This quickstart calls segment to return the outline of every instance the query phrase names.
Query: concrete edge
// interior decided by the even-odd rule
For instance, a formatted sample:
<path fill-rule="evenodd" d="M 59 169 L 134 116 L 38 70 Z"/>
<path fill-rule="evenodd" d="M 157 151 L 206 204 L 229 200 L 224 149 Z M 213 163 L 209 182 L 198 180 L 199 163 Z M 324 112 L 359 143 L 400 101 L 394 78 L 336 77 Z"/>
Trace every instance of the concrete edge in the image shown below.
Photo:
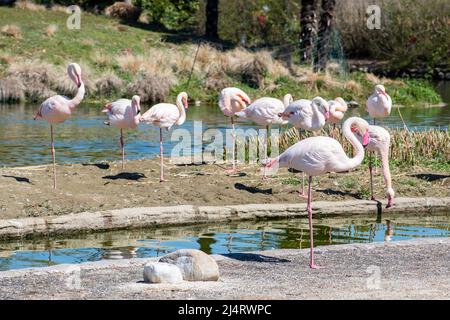
<path fill-rule="evenodd" d="M 60 216 L 38 217 L 0 220 L 0 239 L 10 239 L 34 236 L 46 236 L 50 235 L 113 230 L 161 226 L 194 224 L 223 221 L 252 220 L 257 219 L 286 218 L 306 216 L 306 202 L 296 204 L 258 204 L 215 206 L 197 206 L 187 205 L 168 207 L 141 207 L 109 210 L 94 212 L 85 212 Z M 334 216 L 368 215 L 384 213 L 396 213 L 407 214 L 428 213 L 448 210 L 450 206 L 450 197 L 438 198 L 397 198 L 393 207 L 384 210 L 386 204 L 376 201 L 363 200 L 331 201 L 317 201 L 313 203 L 313 213 Z"/>
<path fill-rule="evenodd" d="M 17 269 L 4 271 L 0 271 L 0 280 L 10 278 L 29 276 L 29 275 L 38 276 L 55 273 L 71 273 L 81 271 L 89 272 L 90 271 L 113 270 L 126 269 L 135 266 L 143 266 L 150 261 L 157 262 L 162 257 L 149 257 L 147 258 L 137 258 L 117 260 L 108 260 L 92 261 L 75 264 L 62 264 L 46 267 L 37 267 Z M 315 252 L 319 254 L 332 251 L 355 250 L 370 250 L 379 247 L 394 247 L 409 246 L 432 245 L 439 245 L 450 246 L 450 238 L 420 238 L 418 239 L 404 240 L 392 242 L 353 243 L 347 244 L 319 246 L 315 248 Z M 309 256 L 310 248 L 302 249 L 278 249 L 263 251 L 241 252 L 240 255 L 256 255 L 275 256 L 280 258 L 295 255 L 302 255 Z M 211 256 L 215 261 L 233 260 L 233 254 L 212 254 Z"/>

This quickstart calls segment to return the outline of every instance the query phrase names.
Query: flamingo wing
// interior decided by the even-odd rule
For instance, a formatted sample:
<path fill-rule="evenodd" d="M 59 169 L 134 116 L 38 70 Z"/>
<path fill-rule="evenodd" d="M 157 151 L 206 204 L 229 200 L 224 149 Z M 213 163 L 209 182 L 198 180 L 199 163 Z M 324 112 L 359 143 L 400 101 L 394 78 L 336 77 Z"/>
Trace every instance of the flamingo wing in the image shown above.
<path fill-rule="evenodd" d="M 169 128 L 177 122 L 180 117 L 180 113 L 177 106 L 173 104 L 163 103 L 155 105 L 142 115 L 141 120 L 144 122 L 150 123 L 156 126 L 163 128 Z"/>

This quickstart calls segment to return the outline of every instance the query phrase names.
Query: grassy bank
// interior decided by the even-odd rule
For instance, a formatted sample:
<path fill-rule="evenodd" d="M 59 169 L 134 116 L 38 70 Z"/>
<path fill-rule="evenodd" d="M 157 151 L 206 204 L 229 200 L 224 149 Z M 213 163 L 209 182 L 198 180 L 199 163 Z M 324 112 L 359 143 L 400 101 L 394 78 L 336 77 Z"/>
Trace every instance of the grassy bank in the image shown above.
<path fill-rule="evenodd" d="M 102 16 L 85 13 L 81 15 L 81 30 L 69 30 L 66 26 L 67 15 L 59 6 L 56 10 L 26 9 L 0 7 L 1 34 L 0 57 L 0 101 L 15 101 L 19 100 L 40 101 L 55 93 L 70 95 L 75 91 L 74 85 L 66 78 L 65 67 L 68 62 L 75 61 L 81 63 L 87 88 L 87 102 L 102 102 L 114 98 L 139 94 L 144 101 L 150 103 L 168 99 L 173 100 L 178 91 L 185 90 L 193 100 L 216 101 L 218 92 L 225 86 L 240 86 L 254 98 L 265 95 L 279 97 L 289 92 L 296 98 L 310 98 L 319 95 L 329 98 L 338 96 L 363 103 L 372 90 L 374 83 L 384 83 L 395 102 L 404 105 L 440 103 L 440 97 L 428 82 L 416 80 L 402 80 L 380 79 L 370 74 L 359 73 L 341 74 L 336 66 L 330 65 L 325 73 L 315 74 L 305 67 L 295 66 L 288 68 L 280 61 L 273 59 L 270 51 L 251 52 L 240 48 L 220 51 L 207 44 L 200 45 L 176 41 L 173 34 L 151 31 L 147 24 L 127 25 Z M 188 81 L 196 52 L 197 57 L 190 83 Z"/>

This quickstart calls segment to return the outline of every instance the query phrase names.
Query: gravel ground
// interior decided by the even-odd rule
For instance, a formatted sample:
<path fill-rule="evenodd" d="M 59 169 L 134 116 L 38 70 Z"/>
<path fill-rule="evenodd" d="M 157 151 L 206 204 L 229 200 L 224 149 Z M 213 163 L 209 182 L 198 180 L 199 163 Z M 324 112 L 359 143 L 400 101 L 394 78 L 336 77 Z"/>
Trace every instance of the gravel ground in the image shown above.
<path fill-rule="evenodd" d="M 214 256 L 219 265 L 221 276 L 219 282 L 186 282 L 179 284 L 147 284 L 142 282 L 142 273 L 144 262 L 155 259 L 137 259 L 86 263 L 79 265 L 64 265 L 39 269 L 28 269 L 0 272 L 0 299 L 450 299 L 450 238 L 412 240 L 387 243 L 357 244 L 319 247 L 316 251 L 317 263 L 325 267 L 319 270 L 309 270 L 308 265 L 309 250 L 278 250 L 221 256 Z"/>

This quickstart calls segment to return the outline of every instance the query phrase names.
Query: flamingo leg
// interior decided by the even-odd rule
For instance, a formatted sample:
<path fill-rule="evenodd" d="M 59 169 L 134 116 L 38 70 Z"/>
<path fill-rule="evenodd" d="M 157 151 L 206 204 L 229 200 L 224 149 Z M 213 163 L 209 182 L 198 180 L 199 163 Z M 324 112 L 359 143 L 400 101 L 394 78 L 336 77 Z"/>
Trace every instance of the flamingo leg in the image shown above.
<path fill-rule="evenodd" d="M 300 188 L 299 189 L 299 197 L 302 198 L 307 198 L 308 196 L 305 192 L 304 188 L 305 182 L 305 175 L 303 171 L 302 174 L 302 183 Z"/>
<path fill-rule="evenodd" d="M 370 186 L 371 196 L 371 200 L 375 200 L 373 189 L 373 176 L 372 159 L 372 153 L 369 157 L 369 164 L 370 180 Z"/>
<path fill-rule="evenodd" d="M 309 176 L 308 194 L 308 198 L 307 207 L 309 223 L 310 239 L 310 268 L 315 269 L 319 269 L 320 267 L 315 264 L 314 261 L 314 236 L 313 232 L 312 211 L 312 204 L 311 206 L 312 198 L 312 176 Z"/>
<path fill-rule="evenodd" d="M 266 126 L 265 144 L 264 155 L 265 161 L 267 161 L 268 157 L 268 140 L 269 130 L 269 126 Z M 267 179 L 266 168 L 266 166 L 264 166 L 263 177 L 263 179 Z"/>
<path fill-rule="evenodd" d="M 125 159 L 124 147 L 123 130 L 124 129 L 120 129 L 120 140 L 122 155 L 122 170 L 124 170 L 124 157 Z"/>
<path fill-rule="evenodd" d="M 53 189 L 56 189 L 56 165 L 55 154 L 54 141 L 53 126 L 51 123 L 50 127 L 51 131 L 51 149 L 53 164 Z"/>
<path fill-rule="evenodd" d="M 233 174 L 237 172 L 235 156 L 235 144 L 236 136 L 234 120 L 234 116 L 233 116 L 229 119 L 231 120 L 232 130 L 232 169 L 227 171 L 229 172 L 227 173 Z"/>
<path fill-rule="evenodd" d="M 164 173 L 163 156 L 163 137 L 162 128 L 160 128 L 160 182 L 166 181 L 164 179 Z"/>

